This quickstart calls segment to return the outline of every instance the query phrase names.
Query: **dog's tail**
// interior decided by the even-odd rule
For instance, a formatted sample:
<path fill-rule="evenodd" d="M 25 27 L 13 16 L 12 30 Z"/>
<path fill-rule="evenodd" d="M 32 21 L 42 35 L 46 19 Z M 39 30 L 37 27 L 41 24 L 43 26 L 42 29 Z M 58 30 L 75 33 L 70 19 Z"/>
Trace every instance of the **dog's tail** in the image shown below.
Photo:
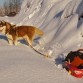
<path fill-rule="evenodd" d="M 41 36 L 45 33 L 43 31 L 38 28 L 35 28 L 36 33 L 40 36 Z"/>

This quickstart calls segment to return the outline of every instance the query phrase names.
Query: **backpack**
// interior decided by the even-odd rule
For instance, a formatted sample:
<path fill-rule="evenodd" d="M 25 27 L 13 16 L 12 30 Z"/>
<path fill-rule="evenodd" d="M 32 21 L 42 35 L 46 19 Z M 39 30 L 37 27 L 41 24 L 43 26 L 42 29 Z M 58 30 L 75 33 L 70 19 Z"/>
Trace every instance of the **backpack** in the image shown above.
<path fill-rule="evenodd" d="M 82 54 L 83 49 L 80 49 L 76 51 L 71 51 L 67 56 L 65 59 L 65 67 L 68 72 L 72 75 L 76 77 L 81 78 L 83 75 L 83 52 Z"/>

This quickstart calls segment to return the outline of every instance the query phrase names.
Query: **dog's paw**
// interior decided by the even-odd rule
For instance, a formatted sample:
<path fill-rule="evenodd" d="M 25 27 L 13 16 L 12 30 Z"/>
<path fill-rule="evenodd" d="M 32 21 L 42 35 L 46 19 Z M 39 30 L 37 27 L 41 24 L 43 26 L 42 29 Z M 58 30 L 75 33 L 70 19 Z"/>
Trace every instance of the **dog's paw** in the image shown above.
<path fill-rule="evenodd" d="M 8 39 L 8 43 L 9 45 L 13 45 L 13 41 Z"/>
<path fill-rule="evenodd" d="M 7 44 L 11 46 L 14 44 L 12 43 Z"/>
<path fill-rule="evenodd" d="M 14 45 L 17 46 L 22 45 L 20 42 L 15 42 Z"/>

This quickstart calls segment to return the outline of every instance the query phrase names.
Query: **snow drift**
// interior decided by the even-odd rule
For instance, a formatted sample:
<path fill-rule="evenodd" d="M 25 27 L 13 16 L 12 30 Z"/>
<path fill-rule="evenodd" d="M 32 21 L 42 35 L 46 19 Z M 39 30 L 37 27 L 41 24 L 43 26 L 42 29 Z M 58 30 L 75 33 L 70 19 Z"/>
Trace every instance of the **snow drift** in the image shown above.
<path fill-rule="evenodd" d="M 30 25 L 35 26 L 42 29 L 44 32 L 44 36 L 39 40 L 38 40 L 42 47 L 38 47 L 39 45 L 36 46 L 36 50 L 37 49 L 41 50 L 42 53 L 48 53 L 50 56 L 50 53 L 54 53 L 52 54 L 54 57 L 60 54 L 65 52 L 69 52 L 71 50 L 75 50 L 81 48 L 82 44 L 82 31 L 81 29 L 83 25 L 82 26 L 83 22 L 83 19 L 81 17 L 83 14 L 83 9 L 82 11 L 83 5 L 83 0 L 52 0 L 51 1 L 45 0 L 35 0 L 37 1 L 31 0 L 24 0 L 22 4 L 21 9 L 19 13 L 19 14 L 14 17 L 5 17 L 0 19 L 2 19 L 9 22 L 14 23 L 12 24 L 17 24 L 17 26 L 22 25 Z M 42 51 L 41 48 L 44 48 Z M 80 18 L 82 19 L 79 19 Z"/>
<path fill-rule="evenodd" d="M 42 38 L 37 40 L 37 42 L 35 48 L 39 50 L 43 53 L 47 53 L 53 57 L 53 59 L 55 59 L 60 55 L 64 55 L 72 50 L 76 50 L 80 48 L 83 48 L 83 16 L 83 0 L 23 0 L 21 7 L 21 9 L 19 13 L 14 17 L 0 17 L 1 20 L 4 20 L 17 25 L 17 26 L 22 25 L 30 25 L 35 26 L 43 30 L 44 32 L 44 34 Z M 30 49 L 29 48 L 28 53 L 30 52 L 35 53 Z M 62 82 L 60 79 L 59 82 L 65 83 L 67 82 Z M 47 83 L 55 83 L 53 82 L 55 81 L 51 82 L 53 81 Z M 13 46 L 13 47 L 17 49 L 18 47 L 17 48 Z M 3 43 L 2 43 L 3 47 L 4 46 Z M 76 81 L 75 83 L 78 81 L 76 79 Z M 39 82 L 37 83 L 41 83 L 43 82 Z M 46 83 L 46 80 L 45 82 L 42 83 Z M 55 82 L 58 83 L 56 80 Z M 65 76 L 66 75 L 62 76 L 65 77 Z M 82 82 L 83 81 L 79 82 L 82 83 Z M 17 50 L 16 52 L 18 53 Z M 25 71 L 24 69 L 23 71 Z M 4 48 L 5 50 L 5 47 Z"/>
<path fill-rule="evenodd" d="M 79 46 L 78 48 L 78 44 L 81 44 L 82 42 L 81 30 L 78 28 L 81 26 L 82 22 L 79 18 L 83 13 L 82 6 L 83 8 L 83 1 L 81 0 L 62 0 L 64 1 L 60 0 L 50 0 L 52 1 L 46 0 L 35 0 L 37 1 L 31 0 L 24 0 L 21 7 L 21 10 L 17 16 L 16 14 L 16 17 L 9 18 L 9 17 L 4 18 L 5 20 L 14 24 L 21 25 L 32 25 L 42 29 L 44 32 L 44 36 L 39 40 L 40 44 L 43 44 L 40 46 L 44 47 L 44 51 L 43 49 L 42 52 L 53 51 L 50 53 L 54 53 L 55 56 L 60 54 L 66 51 L 75 50 L 82 47 Z M 41 47 L 37 47 L 40 49 L 41 49 Z M 74 48 L 76 49 L 73 49 Z"/>

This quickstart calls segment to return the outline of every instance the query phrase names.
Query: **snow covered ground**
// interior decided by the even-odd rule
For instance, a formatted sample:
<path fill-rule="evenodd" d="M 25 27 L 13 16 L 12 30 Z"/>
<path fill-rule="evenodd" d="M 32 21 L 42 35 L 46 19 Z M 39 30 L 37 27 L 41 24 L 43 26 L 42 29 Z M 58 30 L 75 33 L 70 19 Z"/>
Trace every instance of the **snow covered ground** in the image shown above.
<path fill-rule="evenodd" d="M 21 8 L 21 11 L 14 17 L 0 17 L 0 20 L 4 20 L 10 22 L 14 24 L 21 25 L 32 25 L 37 27 L 43 30 L 44 32 L 44 33 L 43 37 L 39 40 L 36 40 L 41 44 L 39 48 L 38 46 L 39 46 L 37 42 L 36 47 L 37 49 L 37 46 L 42 53 L 48 52 L 48 53 L 52 52 L 52 54 L 51 54 L 53 58 L 52 60 L 50 58 L 50 60 L 37 53 L 32 49 L 29 47 L 24 45 L 16 46 L 9 46 L 5 37 L 0 34 L 0 83 L 79 83 L 77 82 L 82 83 L 82 79 L 78 79 L 70 75 L 69 75 L 67 71 L 61 67 L 61 61 L 67 53 L 71 51 L 72 50 L 76 50 L 83 47 L 83 24 L 83 18 L 80 18 L 80 21 L 79 19 L 83 14 L 83 0 L 23 0 Z M 44 49 L 42 50 L 41 48 L 43 47 Z M 56 61 L 52 61 L 53 59 Z"/>
<path fill-rule="evenodd" d="M 55 63 L 47 59 L 33 51 L 31 48 L 23 46 L 9 46 L 5 40 L 1 39 L 0 42 L 0 83 L 82 83 L 83 81 L 82 79 L 78 79 L 74 77 L 73 77 L 70 75 L 68 73 L 65 69 L 59 68 L 55 65 Z"/>

